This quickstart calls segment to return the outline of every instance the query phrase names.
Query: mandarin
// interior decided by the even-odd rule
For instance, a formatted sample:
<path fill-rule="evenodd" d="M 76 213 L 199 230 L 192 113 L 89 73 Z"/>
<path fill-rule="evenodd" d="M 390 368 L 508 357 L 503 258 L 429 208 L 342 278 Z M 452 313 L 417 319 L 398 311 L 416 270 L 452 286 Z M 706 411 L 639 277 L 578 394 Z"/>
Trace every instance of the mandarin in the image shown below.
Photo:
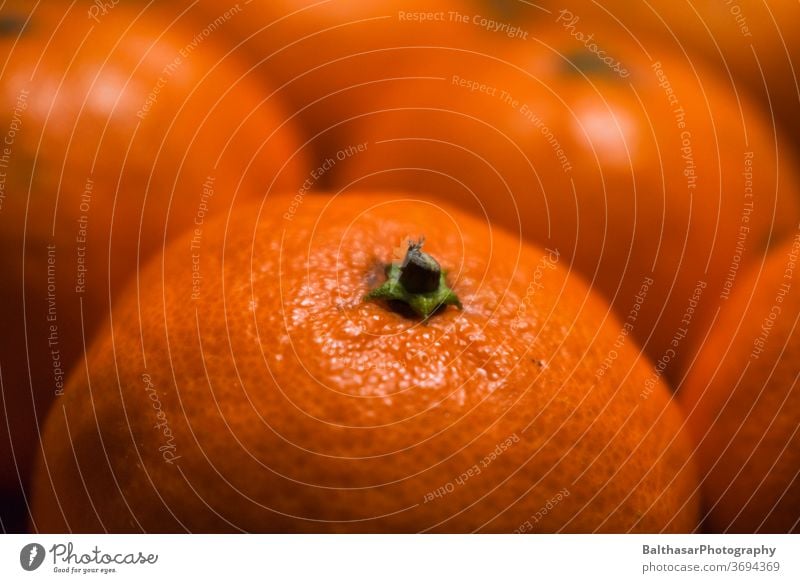
<path fill-rule="evenodd" d="M 678 382 L 709 325 L 710 315 L 731 294 L 741 270 L 789 232 L 798 221 L 798 176 L 780 141 L 756 107 L 698 64 L 693 67 L 666 51 L 645 52 L 602 29 L 594 29 L 596 43 L 604 47 L 604 61 L 566 30 L 540 30 L 528 40 L 511 42 L 505 52 L 485 53 L 447 49 L 419 63 L 417 76 L 394 80 L 372 111 L 355 118 L 341 132 L 347 144 L 362 144 L 360 151 L 331 161 L 331 187 L 344 191 L 371 188 L 428 191 L 544 246 L 555 246 L 613 305 L 664 376 Z"/>
<path fill-rule="evenodd" d="M 661 47 L 683 56 L 703 68 L 711 68 L 731 82 L 733 94 L 741 93 L 757 102 L 776 128 L 793 142 L 795 149 L 800 143 L 800 118 L 796 113 L 800 103 L 799 82 L 795 64 L 800 57 L 800 37 L 793 28 L 800 19 L 800 3 L 793 0 L 739 0 L 735 2 L 715 0 L 651 0 L 647 2 L 631 2 L 623 0 L 563 0 L 539 3 L 536 9 L 512 0 L 514 16 L 522 26 L 572 22 L 587 35 L 598 29 L 605 29 L 639 44 L 648 51 Z"/>
<path fill-rule="evenodd" d="M 295 188 L 307 171 L 299 139 L 282 108 L 243 68 L 209 39 L 197 39 L 198 30 L 172 24 L 120 4 L 96 21 L 87 15 L 87 3 L 49 2 L 2 8 L 0 34 L 2 55 L 1 122 L 4 139 L 0 209 L 0 268 L 5 282 L 0 290 L 0 313 L 4 328 L 0 349 L 4 416 L 10 427 L 0 433 L 0 490 L 18 491 L 27 482 L 29 465 L 38 444 L 39 416 L 62 390 L 65 378 L 108 311 L 109 301 L 144 259 L 173 235 L 216 213 L 226 214 L 241 187 L 248 196 L 261 196 L 274 187 Z"/>
<path fill-rule="evenodd" d="M 536 248 L 457 209 L 408 194 L 364 193 L 346 195 L 270 196 L 262 204 L 203 227 L 201 238 L 181 237 L 151 263 L 114 309 L 112 331 L 97 338 L 48 420 L 34 486 L 33 525 L 38 532 L 89 531 L 434 532 L 686 532 L 696 528 L 696 481 L 683 419 L 668 390 L 631 340 L 621 340 L 622 328 L 605 303 L 565 266 L 558 250 Z M 413 301 L 368 299 L 366 294 L 386 287 L 386 265 L 401 273 L 387 282 L 415 294 L 435 294 L 450 287 L 460 300 L 420 317 L 407 308 Z M 422 273 L 409 280 L 407 242 L 424 236 Z"/>
<path fill-rule="evenodd" d="M 784 533 L 800 531 L 800 443 L 800 390 L 796 357 L 800 347 L 798 324 L 800 320 L 800 235 L 772 251 L 764 265 L 755 267 L 725 307 L 678 393 L 678 398 L 688 417 L 689 426 L 698 444 L 698 458 L 708 528 L 713 532 L 766 533 Z"/>
<path fill-rule="evenodd" d="M 201 0 L 186 11 L 186 16 L 202 22 L 221 21 L 220 29 L 230 40 L 231 50 L 248 56 L 254 71 L 277 85 L 282 96 L 296 108 L 293 112 L 320 158 L 334 155 L 341 147 L 340 124 L 371 109 L 374 95 L 395 78 L 404 76 L 416 60 L 427 58 L 428 47 L 458 47 L 470 49 L 481 45 L 488 33 L 472 20 L 480 14 L 472 2 L 465 0 L 307 0 L 254 0 L 245 4 L 229 1 Z"/>

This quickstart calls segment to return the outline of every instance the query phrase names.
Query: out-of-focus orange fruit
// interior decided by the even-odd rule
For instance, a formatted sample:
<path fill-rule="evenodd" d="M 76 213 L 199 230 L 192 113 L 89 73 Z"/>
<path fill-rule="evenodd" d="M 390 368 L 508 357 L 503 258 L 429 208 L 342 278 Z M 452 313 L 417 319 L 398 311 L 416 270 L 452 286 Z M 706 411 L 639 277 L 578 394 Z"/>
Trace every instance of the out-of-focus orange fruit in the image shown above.
<path fill-rule="evenodd" d="M 484 39 L 498 36 L 491 28 L 492 24 L 472 2 L 465 0 L 335 0 L 254 0 L 248 3 L 201 0 L 184 13 L 199 22 L 220 22 L 218 31 L 229 38 L 232 51 L 248 55 L 256 72 L 276 82 L 280 95 L 286 97 L 310 141 L 322 157 L 334 154 L 339 148 L 338 124 L 369 110 L 374 94 L 394 78 L 404 75 L 408 65 L 417 59 L 427 59 L 425 47 L 448 47 L 473 48 Z"/>
<path fill-rule="evenodd" d="M 800 429 L 800 388 L 798 384 L 797 354 L 800 349 L 800 235 L 773 250 L 764 266 L 753 269 L 742 286 L 721 313 L 678 395 L 697 443 L 707 524 L 713 532 L 770 533 L 797 532 L 800 528 Z"/>
<path fill-rule="evenodd" d="M 0 303 L 4 331 L 0 345 L 4 417 L 10 425 L 0 432 L 0 490 L 15 489 L 26 482 L 31 458 L 38 445 L 38 415 L 61 393 L 68 372 L 108 311 L 109 301 L 142 261 L 178 231 L 203 228 L 203 222 L 213 214 L 225 214 L 237 199 L 262 196 L 274 189 L 293 189 L 303 182 L 306 170 L 299 140 L 281 105 L 258 85 L 237 62 L 197 29 L 172 24 L 121 4 L 104 14 L 91 19 L 86 5 L 50 2 L 17 10 L 4 8 L 0 14 L 1 73 L 0 156 L 0 269 L 3 275 Z"/>
<path fill-rule="evenodd" d="M 795 26 L 800 20 L 800 3 L 794 0 L 652 0 L 648 2 L 630 2 L 622 0 L 576 0 L 537 2 L 535 8 L 513 0 L 503 3 L 523 27 L 526 22 L 537 22 L 538 26 L 557 27 L 572 23 L 570 31 L 588 35 L 598 30 L 611 29 L 615 34 L 629 39 L 648 50 L 661 46 L 704 68 L 708 67 L 731 82 L 735 93 L 742 93 L 756 99 L 767 116 L 774 115 L 776 128 L 794 141 L 795 147 L 800 144 L 800 117 L 796 114 L 800 106 L 800 73 L 796 67 L 800 56 L 800 35 L 796 34 Z"/>

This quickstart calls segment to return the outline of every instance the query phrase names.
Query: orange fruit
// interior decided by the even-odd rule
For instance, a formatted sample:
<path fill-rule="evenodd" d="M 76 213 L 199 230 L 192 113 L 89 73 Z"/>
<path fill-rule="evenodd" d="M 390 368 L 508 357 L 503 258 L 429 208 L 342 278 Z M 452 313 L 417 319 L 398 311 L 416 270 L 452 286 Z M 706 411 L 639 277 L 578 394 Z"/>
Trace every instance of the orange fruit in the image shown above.
<path fill-rule="evenodd" d="M 449 46 L 472 47 L 478 37 L 491 35 L 480 20 L 472 22 L 479 14 L 472 3 L 464 0 L 340 0 L 257 0 L 247 3 L 201 0 L 186 11 L 185 17 L 194 19 L 199 23 L 222 22 L 218 30 L 229 38 L 232 52 L 248 55 L 256 73 L 263 75 L 278 86 L 280 94 L 295 108 L 293 112 L 320 157 L 330 156 L 340 148 L 337 129 L 339 124 L 367 110 L 376 91 L 397 76 L 402 76 L 409 63 L 425 54 L 427 46 Z"/>
<path fill-rule="evenodd" d="M 436 194 L 540 244 L 557 248 L 610 301 L 653 360 L 658 372 L 677 382 L 708 327 L 708 317 L 736 285 L 739 270 L 798 222 L 797 176 L 783 146 L 757 109 L 698 64 L 689 64 L 665 51 L 644 51 L 611 35 L 609 29 L 595 28 L 595 40 L 606 51 L 604 60 L 565 30 L 533 31 L 528 41 L 507 46 L 505 52 L 439 51 L 439 57 L 421 62 L 415 78 L 397 79 L 372 110 L 343 127 L 342 156 L 330 157 L 331 188 L 345 190 L 408 188 Z M 355 153 L 345 144 L 361 144 Z"/>
<path fill-rule="evenodd" d="M 47 422 L 33 492 L 33 525 L 36 531 L 200 531 L 334 532 L 691 531 L 696 524 L 695 478 L 682 418 L 669 393 L 631 341 L 618 344 L 622 328 L 603 302 L 566 268 L 560 255 L 525 243 L 456 209 L 407 194 L 366 193 L 357 195 L 270 196 L 262 204 L 210 225 L 195 250 L 186 234 L 141 272 L 138 282 L 114 308 L 112 333 L 98 337 Z M 364 297 L 387 283 L 383 266 L 403 261 L 408 240 L 420 238 L 440 267 L 400 278 L 406 289 L 433 294 L 443 280 L 459 296 L 462 309 L 450 304 L 422 319 L 403 304 Z"/>
<path fill-rule="evenodd" d="M 0 13 L 2 57 L 1 120 L 2 138 L 0 208 L 0 265 L 5 283 L 0 291 L 0 312 L 4 327 L 0 350 L 5 416 L 11 427 L 0 432 L 0 491 L 24 484 L 38 439 L 38 416 L 62 391 L 66 376 L 108 311 L 109 300 L 146 257 L 177 232 L 198 227 L 215 213 L 225 214 L 236 199 L 262 196 L 274 188 L 296 188 L 304 179 L 306 168 L 299 140 L 280 104 L 235 61 L 196 29 L 173 25 L 119 4 L 97 22 L 87 16 L 87 5 L 50 2 Z"/>
<path fill-rule="evenodd" d="M 800 528 L 800 433 L 797 428 L 800 417 L 800 391 L 797 380 L 797 356 L 800 346 L 797 328 L 800 315 L 800 288 L 797 281 L 800 256 L 800 234 L 773 250 L 764 265 L 753 269 L 742 286 L 724 308 L 678 394 L 698 445 L 697 456 L 701 474 L 707 524 L 713 532 L 772 533 L 798 532 Z"/>
<path fill-rule="evenodd" d="M 800 101 L 796 65 L 800 55 L 800 39 L 793 29 L 794 23 L 800 21 L 800 3 L 790 0 L 738 0 L 734 2 L 721 2 L 717 0 L 654 0 L 650 2 L 627 2 L 623 0 L 568 0 L 564 2 L 545 2 L 538 10 L 518 8 L 516 16 L 524 22 L 537 21 L 539 25 L 560 26 L 574 21 L 575 30 L 588 34 L 597 28 L 610 28 L 616 34 L 642 44 L 648 51 L 659 45 L 685 56 L 696 64 L 710 67 L 732 83 L 733 91 L 756 99 L 769 119 L 774 119 L 775 126 L 798 145 L 797 137 L 800 133 L 800 119 L 796 114 Z"/>

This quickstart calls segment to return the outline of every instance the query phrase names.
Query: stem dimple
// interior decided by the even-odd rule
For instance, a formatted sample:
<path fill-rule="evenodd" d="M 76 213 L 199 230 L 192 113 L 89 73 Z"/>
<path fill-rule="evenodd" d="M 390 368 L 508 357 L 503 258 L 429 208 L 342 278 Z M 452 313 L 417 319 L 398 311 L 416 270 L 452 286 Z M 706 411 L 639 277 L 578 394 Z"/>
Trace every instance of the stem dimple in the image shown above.
<path fill-rule="evenodd" d="M 408 250 L 403 262 L 400 267 L 400 275 L 399 280 L 409 293 L 429 293 L 434 291 L 439 287 L 441 271 L 439 263 L 431 256 L 421 250 L 425 239 L 421 239 L 417 242 L 409 242 Z"/>
<path fill-rule="evenodd" d="M 11 14 L 5 15 L 0 19 L 0 36 L 2 37 L 15 35 L 19 35 L 24 29 L 26 21 L 24 17 L 20 15 Z"/>
<path fill-rule="evenodd" d="M 409 242 L 408 249 L 402 263 L 393 263 L 387 266 L 387 279 L 383 284 L 366 295 L 365 300 L 382 299 L 391 302 L 401 302 L 409 306 L 414 313 L 426 319 L 441 307 L 448 305 L 456 305 L 460 310 L 462 306 L 456 294 L 447 286 L 445 274 L 436 259 L 421 250 L 425 238 L 421 238 L 418 242 Z"/>

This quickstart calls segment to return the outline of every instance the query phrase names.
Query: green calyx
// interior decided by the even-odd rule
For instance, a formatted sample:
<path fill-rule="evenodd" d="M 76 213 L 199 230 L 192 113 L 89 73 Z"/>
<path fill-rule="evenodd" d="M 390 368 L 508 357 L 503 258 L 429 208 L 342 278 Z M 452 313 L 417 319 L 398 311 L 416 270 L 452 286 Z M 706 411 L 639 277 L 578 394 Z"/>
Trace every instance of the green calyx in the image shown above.
<path fill-rule="evenodd" d="M 410 307 L 413 312 L 425 319 L 429 317 L 440 307 L 453 305 L 461 309 L 462 305 L 456 294 L 446 284 L 446 272 L 442 271 L 437 261 L 432 257 L 421 250 L 424 238 L 417 242 L 409 242 L 408 250 L 402 263 L 393 263 L 386 266 L 387 279 L 382 285 L 368 293 L 364 299 L 374 300 L 400 301 Z"/>

